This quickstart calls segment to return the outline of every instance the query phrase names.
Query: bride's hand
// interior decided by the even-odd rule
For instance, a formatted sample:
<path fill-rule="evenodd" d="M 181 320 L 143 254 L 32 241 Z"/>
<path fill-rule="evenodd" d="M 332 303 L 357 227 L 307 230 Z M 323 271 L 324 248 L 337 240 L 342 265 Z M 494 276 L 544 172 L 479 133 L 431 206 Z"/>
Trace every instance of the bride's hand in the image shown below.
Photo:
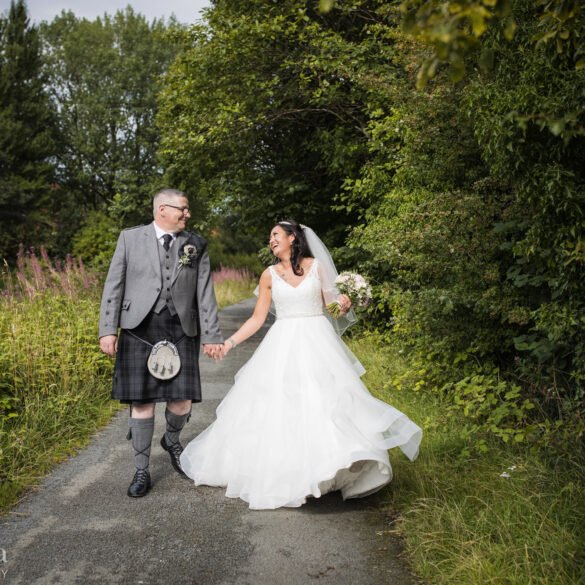
<path fill-rule="evenodd" d="M 348 313 L 352 306 L 352 302 L 349 296 L 344 294 L 341 294 L 337 299 L 340 306 L 341 311 L 341 315 L 344 315 Z"/>
<path fill-rule="evenodd" d="M 232 338 L 228 338 L 228 339 L 224 341 L 223 345 L 221 350 L 222 358 L 226 356 L 229 352 L 231 350 L 235 348 L 237 344 L 236 343 Z"/>

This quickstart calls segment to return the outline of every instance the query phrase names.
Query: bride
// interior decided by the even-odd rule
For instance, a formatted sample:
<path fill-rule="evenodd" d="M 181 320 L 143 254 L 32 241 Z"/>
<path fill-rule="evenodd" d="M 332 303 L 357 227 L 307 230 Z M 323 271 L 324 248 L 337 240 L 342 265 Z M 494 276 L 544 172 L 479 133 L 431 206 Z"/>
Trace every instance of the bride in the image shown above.
<path fill-rule="evenodd" d="M 234 385 L 217 409 L 217 419 L 185 448 L 181 456 L 181 467 L 196 485 L 225 486 L 227 497 L 240 498 L 249 503 L 250 509 L 270 509 L 302 506 L 308 496 L 318 497 L 333 490 L 340 490 L 344 499 L 369 495 L 391 481 L 392 473 L 387 450 L 398 446 L 412 461 L 416 458 L 423 431 L 400 411 L 370 395 L 360 379 L 365 370 L 339 337 L 339 331 L 355 320 L 349 297 L 337 293 L 334 283 L 337 273 L 327 249 L 313 231 L 292 220 L 280 221 L 270 232 L 270 247 L 277 261 L 261 275 L 257 302 L 253 315 L 223 344 L 224 355 L 258 331 L 265 321 L 273 302 L 277 319 L 254 354 L 236 375 Z M 342 317 L 331 323 L 323 306 L 335 299 L 341 305 Z"/>

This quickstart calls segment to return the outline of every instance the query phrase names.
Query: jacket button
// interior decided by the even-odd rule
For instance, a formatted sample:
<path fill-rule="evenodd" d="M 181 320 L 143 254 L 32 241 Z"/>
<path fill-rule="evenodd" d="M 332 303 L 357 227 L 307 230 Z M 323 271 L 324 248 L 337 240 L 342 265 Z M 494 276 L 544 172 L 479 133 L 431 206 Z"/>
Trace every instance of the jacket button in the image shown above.
<path fill-rule="evenodd" d="M 208 330 L 207 331 L 206 329 L 205 334 L 208 334 Z"/>
<path fill-rule="evenodd" d="M 156 290 L 157 292 L 161 292 L 159 291 L 162 289 L 158 288 Z"/>
<path fill-rule="evenodd" d="M 111 303 L 111 299 L 109 299 L 108 298 L 107 303 Z"/>

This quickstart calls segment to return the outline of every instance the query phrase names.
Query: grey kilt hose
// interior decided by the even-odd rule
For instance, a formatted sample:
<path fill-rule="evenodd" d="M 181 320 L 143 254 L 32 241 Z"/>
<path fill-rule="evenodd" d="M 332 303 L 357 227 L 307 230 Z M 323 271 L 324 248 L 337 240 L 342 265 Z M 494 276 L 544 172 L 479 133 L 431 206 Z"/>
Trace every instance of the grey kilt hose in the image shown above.
<path fill-rule="evenodd" d="M 191 400 L 195 402 L 201 402 L 201 386 L 198 360 L 199 356 L 200 342 L 199 336 L 188 336 L 184 333 L 178 315 L 172 316 L 166 307 L 158 314 L 150 312 L 139 326 L 130 330 L 122 329 L 119 339 L 113 381 L 112 398 L 125 403 L 145 403 L 178 400 Z M 174 343 L 177 347 L 181 361 L 181 368 L 177 376 L 169 380 L 160 380 L 151 375 L 147 367 L 147 361 L 153 344 L 165 339 Z"/>

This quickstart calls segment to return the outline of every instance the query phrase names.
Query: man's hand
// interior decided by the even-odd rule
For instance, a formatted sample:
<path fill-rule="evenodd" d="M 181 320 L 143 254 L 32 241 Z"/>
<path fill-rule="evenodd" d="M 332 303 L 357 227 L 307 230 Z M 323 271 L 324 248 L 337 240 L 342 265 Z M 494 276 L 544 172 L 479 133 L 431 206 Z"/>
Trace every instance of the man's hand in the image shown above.
<path fill-rule="evenodd" d="M 114 357 L 117 351 L 118 339 L 117 335 L 107 335 L 100 338 L 100 347 L 101 351 L 111 357 Z"/>
<path fill-rule="evenodd" d="M 223 355 L 223 344 L 203 344 L 203 351 L 205 355 L 212 359 L 216 361 L 222 359 Z"/>

